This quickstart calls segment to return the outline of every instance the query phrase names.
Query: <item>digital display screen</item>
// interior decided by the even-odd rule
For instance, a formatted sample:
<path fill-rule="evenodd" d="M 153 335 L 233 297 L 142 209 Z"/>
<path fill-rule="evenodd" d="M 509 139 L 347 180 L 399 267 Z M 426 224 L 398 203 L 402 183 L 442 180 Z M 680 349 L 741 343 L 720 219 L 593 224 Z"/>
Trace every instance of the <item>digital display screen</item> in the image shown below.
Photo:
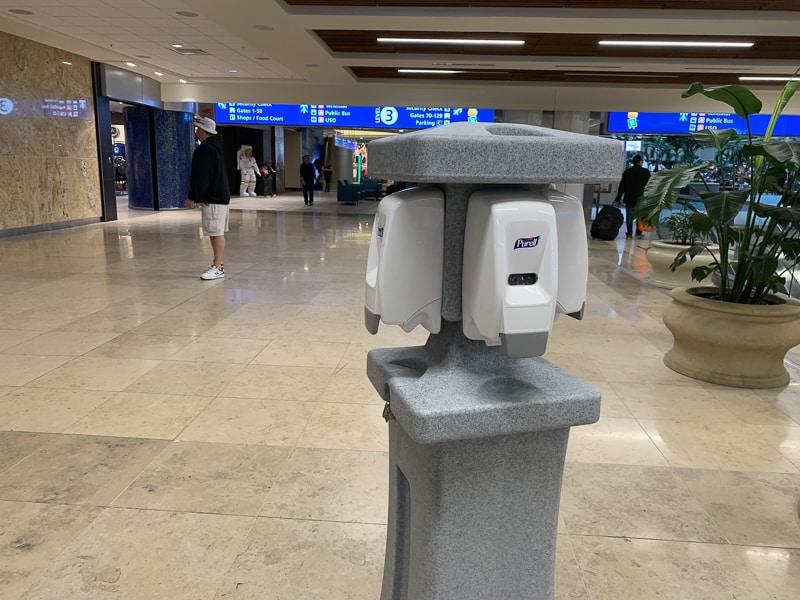
<path fill-rule="evenodd" d="M 693 112 L 679 113 L 616 112 L 608 112 L 608 133 L 670 134 L 688 134 L 707 129 L 734 129 L 740 134 L 747 134 L 747 127 L 745 119 L 734 114 Z M 783 115 L 778 119 L 773 135 L 779 137 L 800 136 L 800 116 L 792 115 Z M 750 116 L 750 121 L 753 135 L 764 135 L 771 115 L 759 114 Z"/>
<path fill-rule="evenodd" d="M 274 104 L 218 103 L 215 108 L 215 120 L 220 124 L 248 124 L 310 126 L 329 126 L 359 128 L 423 129 L 455 122 L 494 122 L 494 113 L 493 109 L 435 107 L 360 106 L 303 104 L 298 105 Z"/>
<path fill-rule="evenodd" d="M 91 120 L 93 116 L 92 106 L 87 99 L 26 99 L 0 98 L 0 117 L 7 116 L 22 118 L 61 118 L 83 120 Z"/>

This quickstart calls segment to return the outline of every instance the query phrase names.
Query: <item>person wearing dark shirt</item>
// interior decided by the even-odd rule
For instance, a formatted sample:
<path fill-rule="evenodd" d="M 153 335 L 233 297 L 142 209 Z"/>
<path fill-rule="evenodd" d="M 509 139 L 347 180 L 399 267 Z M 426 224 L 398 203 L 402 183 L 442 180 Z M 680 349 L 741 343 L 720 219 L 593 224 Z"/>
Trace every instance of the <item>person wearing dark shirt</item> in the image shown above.
<path fill-rule="evenodd" d="M 626 238 L 631 238 L 633 233 L 632 229 L 635 208 L 639 198 L 644 192 L 645 187 L 650 178 L 650 173 L 646 168 L 642 167 L 642 155 L 635 155 L 632 160 L 633 165 L 624 171 L 619 185 L 619 189 L 613 203 L 618 205 L 621 200 L 624 202 L 626 215 Z M 644 237 L 642 233 L 637 227 L 636 237 L 640 238 Z"/>
<path fill-rule="evenodd" d="M 314 185 L 315 187 L 317 177 L 315 168 L 311 161 L 310 155 L 304 155 L 302 164 L 300 166 L 300 175 L 302 183 L 302 188 L 305 205 L 313 205 L 314 199 Z"/>
<path fill-rule="evenodd" d="M 193 153 L 190 180 L 190 189 L 184 204 L 188 209 L 198 204 L 201 208 L 203 232 L 209 237 L 213 253 L 213 262 L 201 276 L 202 280 L 212 280 L 224 278 L 223 256 L 225 248 L 224 234 L 228 229 L 228 218 L 230 198 L 230 191 L 224 159 L 222 140 L 217 133 L 215 121 L 207 117 L 195 117 L 195 134 L 200 144 Z"/>

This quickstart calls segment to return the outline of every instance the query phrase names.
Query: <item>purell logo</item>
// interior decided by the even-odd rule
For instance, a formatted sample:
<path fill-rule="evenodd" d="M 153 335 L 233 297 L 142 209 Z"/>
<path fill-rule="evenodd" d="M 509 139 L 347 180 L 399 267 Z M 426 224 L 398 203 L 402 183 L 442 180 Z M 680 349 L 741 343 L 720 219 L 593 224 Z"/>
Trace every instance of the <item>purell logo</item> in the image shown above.
<path fill-rule="evenodd" d="M 531 237 L 521 238 L 517 239 L 514 246 L 514 250 L 524 248 L 534 248 L 538 246 L 540 240 L 540 236 Z"/>
<path fill-rule="evenodd" d="M 381 237 L 382 239 L 384 232 L 384 227 L 378 227 L 377 233 L 378 237 Z"/>

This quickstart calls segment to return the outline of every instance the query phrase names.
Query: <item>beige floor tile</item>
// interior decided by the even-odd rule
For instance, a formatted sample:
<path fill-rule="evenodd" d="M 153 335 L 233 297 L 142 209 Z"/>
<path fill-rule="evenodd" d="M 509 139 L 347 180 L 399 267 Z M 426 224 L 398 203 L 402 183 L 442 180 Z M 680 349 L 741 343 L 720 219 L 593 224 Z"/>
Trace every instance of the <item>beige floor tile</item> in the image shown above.
<path fill-rule="evenodd" d="M 359 322 L 341 322 L 294 320 L 287 322 L 285 327 L 282 332 L 281 337 L 285 338 L 310 342 L 323 342 L 350 343 L 358 330 L 359 327 L 363 327 Z"/>
<path fill-rule="evenodd" d="M 794 428 L 737 424 L 733 423 L 700 423 L 662 420 L 639 420 L 642 426 L 662 453 L 673 467 L 742 471 L 792 473 L 800 473 L 800 469 L 781 453 L 784 444 Z"/>
<path fill-rule="evenodd" d="M 0 538 L 5 542 L 0 545 L 0 597 L 9 600 L 17 599 L 59 554 L 70 543 L 101 513 L 101 508 L 82 506 L 70 506 L 0 501 Z"/>
<path fill-rule="evenodd" d="M 267 345 L 267 341 L 262 340 L 201 336 L 170 357 L 174 361 L 184 361 L 250 364 Z"/>
<path fill-rule="evenodd" d="M 21 387 L 0 397 L 0 427 L 10 430 L 23 431 L 60 433 L 95 408 L 113 397 L 115 392 L 84 390 L 63 390 Z"/>
<path fill-rule="evenodd" d="M 158 365 L 160 361 L 135 359 L 123 359 L 84 357 L 78 357 L 29 383 L 33 387 L 120 391 L 124 389 L 143 375 Z"/>
<path fill-rule="evenodd" d="M 284 366 L 326 367 L 335 368 L 339 363 L 349 344 L 334 342 L 319 342 L 311 343 L 307 341 L 290 339 L 282 337 L 271 341 L 268 346 L 255 357 L 253 364 Z"/>
<path fill-rule="evenodd" d="M 660 358 L 663 354 L 643 337 L 638 335 L 588 334 L 584 332 L 558 336 L 554 334 L 548 342 L 548 349 L 553 352 L 577 354 L 593 359 L 615 357 L 619 359 L 647 358 Z"/>
<path fill-rule="evenodd" d="M 800 522 L 798 518 L 798 501 L 800 497 L 800 474 L 728 472 L 691 469 L 680 469 L 676 473 L 686 484 L 694 496 L 732 544 L 800 548 Z"/>
<path fill-rule="evenodd" d="M 50 434 L 22 432 L 16 432 L 0 431 L 0 474 L 6 471 L 43 446 L 47 445 L 57 438 L 57 436 Z"/>
<path fill-rule="evenodd" d="M 102 333 L 80 332 L 55 331 L 42 334 L 32 339 L 4 351 L 9 354 L 57 355 L 80 356 L 107 342 L 118 335 L 114 333 Z"/>
<path fill-rule="evenodd" d="M 770 600 L 795 600 L 800 584 L 800 549 L 793 549 L 762 547 L 737 547 L 738 555 L 745 563 L 747 567 L 758 579 L 761 584 L 768 592 Z"/>
<path fill-rule="evenodd" d="M 318 403 L 301 436 L 297 443 L 298 447 L 372 451 L 380 452 L 388 450 L 388 427 L 382 415 L 382 410 L 380 406 L 346 404 Z"/>
<path fill-rule="evenodd" d="M 574 354 L 559 352 L 548 350 L 544 356 L 545 359 L 552 363 L 571 375 L 590 381 L 605 381 L 605 375 L 597 366 L 591 358 L 581 354 Z"/>
<path fill-rule="evenodd" d="M 16 346 L 39 335 L 41 335 L 40 332 L 27 330 L 0 329 L 0 352 L 4 351 L 9 348 Z"/>
<path fill-rule="evenodd" d="M 783 397 L 778 393 L 772 396 L 762 391 L 731 388 L 707 384 L 708 393 L 736 415 L 740 422 L 751 424 L 776 425 L 800 425 L 800 394 L 787 394 Z"/>
<path fill-rule="evenodd" d="M 794 376 L 791 382 L 786 388 L 774 390 L 755 390 L 755 393 L 783 413 L 792 418 L 795 422 L 800 423 L 800 377 Z"/>
<path fill-rule="evenodd" d="M 562 490 L 561 511 L 569 534 L 717 543 L 726 543 L 726 539 L 700 504 L 693 497 L 682 481 L 675 476 L 670 468 L 623 465 L 567 463 Z"/>
<path fill-rule="evenodd" d="M 216 396 L 221 393 L 224 388 L 242 372 L 244 365 L 235 364 L 167 361 L 161 363 L 157 366 L 128 386 L 124 391 L 154 394 L 164 394 L 198 396 Z"/>
<path fill-rule="evenodd" d="M 190 336 L 162 335 L 148 335 L 125 333 L 90 352 L 89 356 L 95 357 L 141 359 L 154 360 L 163 360 L 169 358 L 196 339 Z"/>
<path fill-rule="evenodd" d="M 559 535 L 557 540 L 555 582 L 555 600 L 589 600 L 589 595 L 583 582 L 583 578 L 568 535 Z"/>
<path fill-rule="evenodd" d="M 184 431 L 180 437 L 180 441 L 195 441 L 261 445 L 294 446 L 303 430 L 315 407 L 314 403 L 257 399 L 227 398 L 216 398 Z"/>
<path fill-rule="evenodd" d="M 66 435 L 59 435 L 54 437 L 35 452 L 13 466 L 0 476 L 0 499 L 55 504 L 89 504 L 101 506 L 110 504 L 163 448 L 169 442 L 126 438 L 112 438 Z"/>
<path fill-rule="evenodd" d="M 574 462 L 624 464 L 633 464 L 653 466 L 667 466 L 667 461 L 637 421 L 633 419 L 602 417 L 597 423 L 571 428 L 566 460 Z"/>
<path fill-rule="evenodd" d="M 609 417 L 612 418 L 633 418 L 633 416 L 612 385 L 604 381 L 584 380 L 590 385 L 601 392 L 601 418 Z"/>
<path fill-rule="evenodd" d="M 385 403 L 367 377 L 365 370 L 342 368 L 334 372 L 323 392 L 320 400 L 329 403 L 368 404 L 383 406 Z"/>
<path fill-rule="evenodd" d="M 248 365 L 223 391 L 222 395 L 241 398 L 255 398 L 289 400 L 308 402 L 320 401 L 323 391 L 329 382 L 334 370 L 330 368 L 320 368 L 262 365 Z"/>
<path fill-rule="evenodd" d="M 768 600 L 769 596 L 739 556 L 737 548 L 725 545 L 616 538 L 570 536 L 571 541 L 591 598 L 622 600 L 640 600 L 654 598 L 704 600 L 729 600 L 733 598 L 752 600 Z"/>
<path fill-rule="evenodd" d="M 0 354 L 0 385 L 7 386 L 23 386 L 70 361 L 73 357 L 65 356 L 41 356 Z"/>
<path fill-rule="evenodd" d="M 385 527 L 378 525 L 287 520 L 259 518 L 230 569 L 226 574 L 215 598 L 219 600 L 230 598 L 241 600 L 263 600 L 267 598 L 301 600 L 373 600 L 380 596 L 385 542 Z"/>
<path fill-rule="evenodd" d="M 222 570 L 230 564 L 253 521 L 250 517 L 160 512 L 122 509 L 107 509 L 53 562 L 22 598 L 26 600 L 97 600 L 101 598 L 112 598 L 120 600 L 139 600 L 145 598 L 167 598 L 171 600 L 194 600 L 211 597 L 220 580 Z"/>
<path fill-rule="evenodd" d="M 134 328 L 163 313 L 166 309 L 162 307 L 152 307 L 143 302 L 127 302 L 122 306 L 115 306 L 95 312 L 90 315 L 63 324 L 61 328 L 68 331 L 103 332 L 111 332 L 122 333 Z"/>
<path fill-rule="evenodd" d="M 623 383 L 614 383 L 610 386 L 616 391 L 635 418 L 709 422 L 739 422 L 738 418 L 722 402 L 715 399 L 707 389 L 700 385 L 675 385 L 633 386 Z"/>
<path fill-rule="evenodd" d="M 663 353 L 658 357 L 649 356 L 640 358 L 624 357 L 616 357 L 612 355 L 607 358 L 598 357 L 594 359 L 595 365 L 606 381 L 613 383 L 626 383 L 638 386 L 677 385 L 697 386 L 698 381 L 694 379 L 681 375 L 667 368 L 663 363 Z"/>
<path fill-rule="evenodd" d="M 78 434 L 120 437 L 134 437 L 154 439 L 174 439 L 198 416 L 211 400 L 208 396 L 169 395 L 121 392 L 93 410 L 71 425 L 65 432 Z"/>
<path fill-rule="evenodd" d="M 168 445 L 164 450 L 113 504 L 120 507 L 256 516 L 277 476 L 284 467 L 290 452 L 289 448 L 194 442 L 184 442 Z"/>
<path fill-rule="evenodd" d="M 300 519 L 385 524 L 387 519 L 389 466 L 387 453 L 297 448 L 292 453 L 283 471 L 271 488 L 261 511 L 261 516 Z"/>

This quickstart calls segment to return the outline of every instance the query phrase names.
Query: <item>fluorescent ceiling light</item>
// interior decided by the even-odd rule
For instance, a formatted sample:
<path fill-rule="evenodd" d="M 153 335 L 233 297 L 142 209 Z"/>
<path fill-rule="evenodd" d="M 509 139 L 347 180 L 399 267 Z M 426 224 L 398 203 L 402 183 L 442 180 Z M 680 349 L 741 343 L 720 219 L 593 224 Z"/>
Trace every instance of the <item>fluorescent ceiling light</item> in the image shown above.
<path fill-rule="evenodd" d="M 786 76 L 782 77 L 772 76 L 742 76 L 738 78 L 741 81 L 776 81 L 780 82 L 793 81 L 800 81 L 800 77 L 790 77 Z"/>
<path fill-rule="evenodd" d="M 187 83 L 187 81 L 183 79 L 178 79 L 179 83 L 183 84 Z"/>
<path fill-rule="evenodd" d="M 159 77 L 162 77 L 164 74 L 161 72 L 155 71 L 154 74 Z"/>
<path fill-rule="evenodd" d="M 378 43 L 398 43 L 421 44 L 440 44 L 463 45 L 490 45 L 513 46 L 520 46 L 525 44 L 525 40 L 508 40 L 488 39 L 484 40 L 478 39 L 437 38 L 377 38 Z"/>
<path fill-rule="evenodd" d="M 62 64 L 70 66 L 74 63 L 65 60 L 60 62 L 62 62 Z"/>
<path fill-rule="evenodd" d="M 695 47 L 718 48 L 751 48 L 755 44 L 751 42 L 712 42 L 690 41 L 668 41 L 652 40 L 636 41 L 614 40 L 600 40 L 597 45 L 606 46 L 654 47 Z"/>
<path fill-rule="evenodd" d="M 462 73 L 465 71 L 455 70 L 431 69 L 398 69 L 398 73 L 415 74 L 430 74 L 445 75 Z"/>
<path fill-rule="evenodd" d="M 137 67 L 137 64 L 132 62 L 125 62 L 124 64 L 129 67 L 133 68 Z"/>
<path fill-rule="evenodd" d="M 172 44 L 171 47 L 174 48 L 181 48 L 184 46 L 181 44 Z"/>

